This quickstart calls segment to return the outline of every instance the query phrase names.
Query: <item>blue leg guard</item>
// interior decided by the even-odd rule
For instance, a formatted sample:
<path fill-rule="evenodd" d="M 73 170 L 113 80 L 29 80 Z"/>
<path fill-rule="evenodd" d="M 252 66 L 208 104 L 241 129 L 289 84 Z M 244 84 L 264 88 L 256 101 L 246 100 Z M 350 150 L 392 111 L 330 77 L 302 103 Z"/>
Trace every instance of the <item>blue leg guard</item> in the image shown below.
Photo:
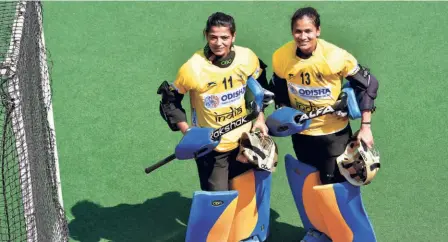
<path fill-rule="evenodd" d="M 264 241 L 267 239 L 269 231 L 270 213 L 270 197 L 272 176 L 270 172 L 258 170 L 251 170 L 231 180 L 232 182 L 232 188 L 239 192 L 238 204 L 235 213 L 235 215 L 228 241 L 235 242 L 240 241 L 249 242 Z"/>
<path fill-rule="evenodd" d="M 319 175 L 317 169 L 311 166 L 298 161 L 292 156 L 288 154 L 285 157 L 285 163 L 287 176 L 289 185 L 298 211 L 303 225 L 305 230 L 315 229 L 315 225 L 313 225 L 308 217 L 304 206 L 305 204 L 303 200 L 311 196 L 311 200 L 313 197 L 313 187 L 316 185 L 321 185 Z M 317 212 L 318 208 L 313 206 L 308 209 L 308 213 L 313 212 Z M 311 211 L 314 209 L 315 211 Z"/>
<path fill-rule="evenodd" d="M 347 182 L 325 185 L 321 185 L 318 171 L 313 167 L 303 163 L 297 160 L 290 155 L 285 155 L 286 170 L 289 184 L 303 225 L 306 230 L 317 230 L 330 237 L 332 241 L 336 242 L 361 241 L 372 242 L 376 241 L 375 235 L 361 199 L 360 188 L 352 185 Z M 318 240 L 323 242 L 324 240 Z"/>
<path fill-rule="evenodd" d="M 192 205 L 190 212 L 187 228 L 186 242 L 205 242 L 224 241 L 228 241 L 229 234 L 238 200 L 238 191 L 207 192 L 203 191 L 199 191 L 194 193 Z"/>
<path fill-rule="evenodd" d="M 360 187 L 354 186 L 347 182 L 339 183 L 313 187 L 318 194 L 319 200 L 318 205 L 322 213 L 325 214 L 324 218 L 329 236 L 336 242 L 350 241 L 357 242 L 376 242 L 376 237 L 373 228 L 363 204 L 360 189 Z"/>

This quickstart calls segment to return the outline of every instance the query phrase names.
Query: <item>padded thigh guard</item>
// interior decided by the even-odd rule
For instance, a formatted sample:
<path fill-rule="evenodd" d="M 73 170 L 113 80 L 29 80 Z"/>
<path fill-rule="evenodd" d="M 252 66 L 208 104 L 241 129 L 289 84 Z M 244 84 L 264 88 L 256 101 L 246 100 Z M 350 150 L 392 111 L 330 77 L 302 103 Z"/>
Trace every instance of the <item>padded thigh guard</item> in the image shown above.
<path fill-rule="evenodd" d="M 289 136 L 296 133 L 300 132 L 308 128 L 312 121 L 309 119 L 302 123 L 299 123 L 295 120 L 299 120 L 303 113 L 300 111 L 293 108 L 287 107 L 281 107 L 273 112 L 266 120 L 266 124 L 269 130 L 269 134 L 275 137 L 282 137 Z"/>
<path fill-rule="evenodd" d="M 198 191 L 194 193 L 187 227 L 186 242 L 205 242 L 228 241 L 230 232 L 238 201 L 238 191 L 224 191 L 214 192 Z"/>
<path fill-rule="evenodd" d="M 242 241 L 246 242 L 253 241 L 264 241 L 267 239 L 269 231 L 270 213 L 270 199 L 272 176 L 270 172 L 252 169 L 241 175 L 234 178 L 231 182 L 231 188 L 239 193 L 238 203 L 235 211 L 235 215 L 229 237 L 229 242 L 237 242 Z"/>
<path fill-rule="evenodd" d="M 372 242 L 377 240 L 361 199 L 360 187 L 356 187 L 347 182 L 325 185 L 321 185 L 317 169 L 311 166 L 297 160 L 290 155 L 286 155 L 285 158 L 286 169 L 288 181 L 302 222 L 306 230 L 317 230 L 330 237 L 332 241 L 337 242 L 361 241 Z"/>
<path fill-rule="evenodd" d="M 197 158 L 210 153 L 213 149 L 217 147 L 219 143 L 219 139 L 214 141 L 211 137 L 214 130 L 213 128 L 207 128 L 191 127 L 185 134 L 175 149 L 175 154 L 177 159 L 182 160 Z"/>
<path fill-rule="evenodd" d="M 179 128 L 177 127 L 177 123 L 182 122 L 187 122 L 185 111 L 182 107 L 181 102 L 183 98 L 183 95 L 178 93 L 176 89 L 165 80 L 159 87 L 157 91 L 157 94 L 161 95 L 161 99 L 159 107 L 160 114 L 167 124 L 172 131 L 179 131 Z"/>

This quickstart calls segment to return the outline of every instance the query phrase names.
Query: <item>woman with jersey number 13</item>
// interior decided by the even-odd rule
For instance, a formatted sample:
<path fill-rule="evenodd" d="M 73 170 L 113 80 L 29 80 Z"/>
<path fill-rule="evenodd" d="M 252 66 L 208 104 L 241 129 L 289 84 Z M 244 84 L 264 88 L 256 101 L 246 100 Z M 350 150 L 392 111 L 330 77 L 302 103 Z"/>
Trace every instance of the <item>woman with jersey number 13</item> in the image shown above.
<path fill-rule="evenodd" d="M 316 9 L 309 7 L 299 9 L 292 15 L 290 28 L 293 40 L 289 41 L 274 52 L 272 62 L 274 73 L 268 88 L 275 93 L 275 100 L 276 106 L 287 106 L 295 108 L 303 112 L 308 112 L 314 109 L 334 104 L 341 92 L 343 79 L 347 79 L 353 88 L 358 99 L 359 108 L 362 113 L 361 124 L 357 137 L 358 143 L 361 139 L 371 148 L 374 143 L 371 128 L 371 114 L 375 107 L 374 100 L 377 96 L 378 82 L 368 69 L 360 65 L 355 58 L 347 51 L 321 38 L 320 16 Z M 320 180 L 324 184 L 346 181 L 337 168 L 336 158 L 343 153 L 352 136 L 352 132 L 348 118 L 334 115 L 326 115 L 313 119 L 308 129 L 292 135 L 292 142 L 297 159 L 315 167 L 320 171 Z"/>

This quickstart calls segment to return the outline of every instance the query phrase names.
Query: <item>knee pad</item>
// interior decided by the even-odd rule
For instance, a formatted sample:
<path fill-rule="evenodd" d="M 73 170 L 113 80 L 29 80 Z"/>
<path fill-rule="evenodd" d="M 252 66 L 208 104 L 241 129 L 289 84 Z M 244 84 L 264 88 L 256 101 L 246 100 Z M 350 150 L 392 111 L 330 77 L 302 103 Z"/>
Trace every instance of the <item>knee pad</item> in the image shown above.
<path fill-rule="evenodd" d="M 231 188 L 239 193 L 238 201 L 233 222 L 228 241 L 234 242 L 245 241 L 264 241 L 267 239 L 269 230 L 270 210 L 270 200 L 272 173 L 261 170 L 250 170 L 245 173 L 233 179 L 231 183 Z"/>
<path fill-rule="evenodd" d="M 325 185 L 321 185 L 318 170 L 313 167 L 297 160 L 290 155 L 286 155 L 285 159 L 286 169 L 289 184 L 303 225 L 306 230 L 314 229 L 319 231 L 330 237 L 332 241 L 336 242 L 359 241 L 376 241 L 375 235 L 373 229 L 363 205 L 360 192 L 360 187 L 355 187 L 347 182 Z"/>
<path fill-rule="evenodd" d="M 186 242 L 205 242 L 224 241 L 228 241 L 230 231 L 238 201 L 238 191 L 226 191 L 214 192 L 198 191 L 194 193 L 187 227 Z"/>

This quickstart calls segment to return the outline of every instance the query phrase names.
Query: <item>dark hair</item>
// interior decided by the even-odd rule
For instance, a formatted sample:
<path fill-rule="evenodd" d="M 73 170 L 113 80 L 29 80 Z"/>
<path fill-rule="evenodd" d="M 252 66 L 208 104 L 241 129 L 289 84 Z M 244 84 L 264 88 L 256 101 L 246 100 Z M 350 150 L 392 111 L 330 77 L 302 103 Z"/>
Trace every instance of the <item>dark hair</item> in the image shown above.
<path fill-rule="evenodd" d="M 221 12 L 216 12 L 209 16 L 208 20 L 207 20 L 205 29 L 204 30 L 204 35 L 208 34 L 209 33 L 211 28 L 215 26 L 219 27 L 220 26 L 228 27 L 232 35 L 235 33 L 236 29 L 234 18 L 231 16 Z"/>
<path fill-rule="evenodd" d="M 316 9 L 311 7 L 306 7 L 304 8 L 299 8 L 293 15 L 291 19 L 291 29 L 292 31 L 294 27 L 294 23 L 298 20 L 301 19 L 305 16 L 306 16 L 313 20 L 315 27 L 318 28 L 320 27 L 320 16 Z"/>

